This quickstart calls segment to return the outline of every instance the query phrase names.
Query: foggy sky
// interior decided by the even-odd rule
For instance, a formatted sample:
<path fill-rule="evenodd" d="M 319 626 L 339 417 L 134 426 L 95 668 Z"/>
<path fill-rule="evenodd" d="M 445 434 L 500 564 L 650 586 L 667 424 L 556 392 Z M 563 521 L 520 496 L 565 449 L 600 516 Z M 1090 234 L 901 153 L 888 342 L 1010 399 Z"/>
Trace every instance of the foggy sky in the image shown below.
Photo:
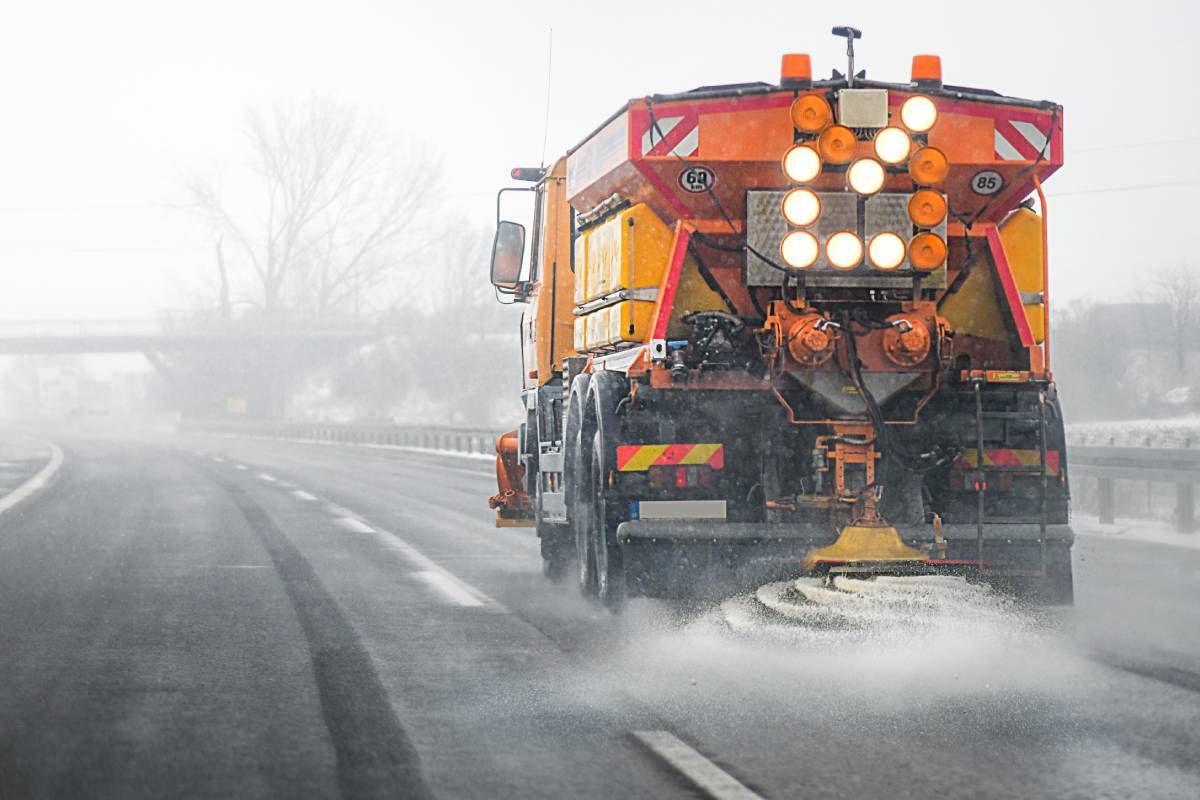
<path fill-rule="evenodd" d="M 1050 180 L 1052 283 L 1056 298 L 1118 299 L 1165 267 L 1187 262 L 1200 269 L 1192 244 L 1200 123 L 1195 83 L 1200 72 L 1192 43 L 1200 15 L 1188 2 L 1141 2 L 1136 9 L 1092 3 L 1003 4 L 863 3 L 831 14 L 799 2 L 705 2 L 636 4 L 391 2 L 375 0 L 177 3 L 122 1 L 8 4 L 0 28 L 0 258 L 5 266 L 0 319 L 150 316 L 158 307 L 185 307 L 211 273 L 210 236 L 192 217 L 170 206 L 184 201 L 183 181 L 238 158 L 246 107 L 325 93 L 382 115 L 397 130 L 443 155 L 446 167 L 442 194 L 467 218 L 491 225 L 494 194 L 511 166 L 542 161 L 549 29 L 554 39 L 547 161 L 571 147 L 628 98 L 735 81 L 776 80 L 780 53 L 811 52 L 818 76 L 844 66 L 844 45 L 827 32 L 834 23 L 859 26 L 858 63 L 873 79 L 905 81 L 913 53 L 940 53 L 946 81 L 1065 104 L 1066 167 Z M 1183 186 L 1098 193 L 1092 190 L 1180 181 Z"/>

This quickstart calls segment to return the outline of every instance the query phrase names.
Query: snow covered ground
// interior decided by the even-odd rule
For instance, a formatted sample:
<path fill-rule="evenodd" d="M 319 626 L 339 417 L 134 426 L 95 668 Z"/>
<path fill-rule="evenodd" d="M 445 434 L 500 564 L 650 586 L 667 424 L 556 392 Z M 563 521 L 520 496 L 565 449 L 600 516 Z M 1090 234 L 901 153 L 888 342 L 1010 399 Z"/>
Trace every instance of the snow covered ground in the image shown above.
<path fill-rule="evenodd" d="M 1180 448 L 1200 448 L 1200 416 L 1162 419 L 1128 420 L 1072 424 L 1067 425 L 1067 439 L 1069 445 Z"/>

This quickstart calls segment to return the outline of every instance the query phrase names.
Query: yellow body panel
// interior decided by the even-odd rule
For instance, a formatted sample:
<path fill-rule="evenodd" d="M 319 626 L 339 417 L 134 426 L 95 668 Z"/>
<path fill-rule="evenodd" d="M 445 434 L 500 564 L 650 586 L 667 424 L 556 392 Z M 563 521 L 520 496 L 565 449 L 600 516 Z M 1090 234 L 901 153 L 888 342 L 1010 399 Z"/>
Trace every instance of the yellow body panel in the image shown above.
<path fill-rule="evenodd" d="M 575 305 L 581 305 L 587 301 L 587 270 L 586 247 L 586 237 L 582 236 L 575 239 L 574 248 L 574 277 L 573 300 Z M 576 343 L 576 351 L 582 351 L 582 347 Z"/>
<path fill-rule="evenodd" d="M 671 230 L 643 203 L 623 210 L 610 219 L 582 234 L 584 261 L 584 302 L 598 299 L 621 289 L 657 287 L 668 262 L 672 240 Z M 579 260 L 577 256 L 576 262 L 577 278 L 579 271 Z"/>
<path fill-rule="evenodd" d="M 1001 300 L 1000 290 L 993 278 L 987 263 L 980 259 L 955 293 L 946 296 L 939 307 L 939 315 L 945 318 L 956 333 L 994 341 L 1006 342 L 1010 339 L 1000 304 Z"/>
<path fill-rule="evenodd" d="M 609 345 L 624 342 L 641 342 L 646 339 L 652 320 L 655 305 L 654 301 L 643 301 L 627 300 L 607 309 L 609 314 L 608 320 L 609 328 Z"/>
<path fill-rule="evenodd" d="M 682 317 L 694 312 L 703 311 L 730 311 L 721 295 L 710 287 L 700 272 L 698 264 L 690 254 L 686 259 L 682 268 L 668 325 L 667 339 L 685 339 L 691 334 L 691 327 L 682 322 Z"/>
<path fill-rule="evenodd" d="M 1044 291 L 1042 253 L 1042 218 L 1030 209 L 1022 207 L 1012 213 L 1002 221 L 998 227 L 1001 242 L 1019 292 L 1024 293 L 1040 293 Z M 1043 307 L 1039 304 L 1029 304 L 1022 306 L 1035 340 L 1039 343 L 1044 340 L 1044 326 Z"/>

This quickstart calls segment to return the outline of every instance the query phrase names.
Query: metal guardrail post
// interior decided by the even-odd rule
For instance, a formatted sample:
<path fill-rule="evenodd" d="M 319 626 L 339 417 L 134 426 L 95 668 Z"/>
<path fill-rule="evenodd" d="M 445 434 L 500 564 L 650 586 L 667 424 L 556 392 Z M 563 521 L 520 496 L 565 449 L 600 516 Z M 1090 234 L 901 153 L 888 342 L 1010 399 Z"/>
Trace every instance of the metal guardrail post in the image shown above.
<path fill-rule="evenodd" d="M 1115 494 L 1114 479 L 1109 477 L 1098 477 L 1099 511 L 1098 515 L 1100 524 L 1113 524 L 1115 520 Z"/>
<path fill-rule="evenodd" d="M 1176 521 L 1177 529 L 1182 533 L 1194 533 L 1196 529 L 1194 494 L 1194 484 L 1181 482 L 1176 484 Z"/>

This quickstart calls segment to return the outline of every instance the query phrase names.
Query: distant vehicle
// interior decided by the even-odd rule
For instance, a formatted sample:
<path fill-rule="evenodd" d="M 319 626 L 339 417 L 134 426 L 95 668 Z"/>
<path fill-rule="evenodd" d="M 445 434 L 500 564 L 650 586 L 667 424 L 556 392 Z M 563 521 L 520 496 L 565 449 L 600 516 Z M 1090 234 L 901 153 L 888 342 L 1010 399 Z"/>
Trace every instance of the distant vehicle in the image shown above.
<path fill-rule="evenodd" d="M 562 578 L 576 563 L 581 591 L 615 607 L 628 595 L 675 597 L 797 575 L 952 573 L 982 580 L 1040 603 L 1070 603 L 1073 597 L 1065 431 L 1050 367 L 1044 181 L 1063 164 L 1062 106 L 944 84 L 938 56 L 914 56 L 910 83 L 878 83 L 853 70 L 854 29 L 837 28 L 848 44 L 849 71 L 814 81 L 808 54 L 784 55 L 780 83 L 732 84 L 631 100 L 553 166 L 512 171 L 534 198 L 532 226 L 498 218 L 490 278 L 503 299 L 528 303 L 521 325 L 526 423 L 498 440 L 497 524 L 536 526 L 547 576 Z"/>

